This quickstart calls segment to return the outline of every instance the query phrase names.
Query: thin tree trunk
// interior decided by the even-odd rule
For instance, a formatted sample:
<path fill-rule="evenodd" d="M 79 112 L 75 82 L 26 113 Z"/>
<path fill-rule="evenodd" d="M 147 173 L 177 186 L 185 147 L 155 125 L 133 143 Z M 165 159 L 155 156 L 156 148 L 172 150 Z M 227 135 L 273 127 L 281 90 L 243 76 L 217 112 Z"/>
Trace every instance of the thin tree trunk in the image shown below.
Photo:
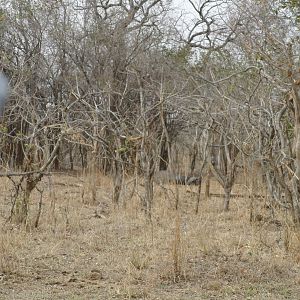
<path fill-rule="evenodd" d="M 210 197 L 210 189 L 211 177 L 212 175 L 210 170 L 209 170 L 206 178 L 205 185 L 205 200 L 208 200 Z"/>
<path fill-rule="evenodd" d="M 201 198 L 201 192 L 202 180 L 200 180 L 198 186 L 198 190 L 197 199 L 195 213 L 198 214 L 199 210 L 199 206 Z"/>
<path fill-rule="evenodd" d="M 193 176 L 195 168 L 196 164 L 196 160 L 198 153 L 198 148 L 196 142 L 195 142 L 193 146 L 193 149 L 191 155 L 190 171 L 191 176 L 192 174 Z"/>
<path fill-rule="evenodd" d="M 70 170 L 73 171 L 74 169 L 74 163 L 73 152 L 73 148 L 72 144 L 69 144 L 69 154 Z"/>
<path fill-rule="evenodd" d="M 224 190 L 225 194 L 224 199 L 224 211 L 228 211 L 229 210 L 230 198 L 231 192 L 231 188 L 225 187 Z"/>
<path fill-rule="evenodd" d="M 114 164 L 114 172 L 113 191 L 113 203 L 116 207 L 117 206 L 119 205 L 121 192 L 123 181 L 123 177 L 122 166 L 120 162 L 116 159 L 115 163 Z"/>

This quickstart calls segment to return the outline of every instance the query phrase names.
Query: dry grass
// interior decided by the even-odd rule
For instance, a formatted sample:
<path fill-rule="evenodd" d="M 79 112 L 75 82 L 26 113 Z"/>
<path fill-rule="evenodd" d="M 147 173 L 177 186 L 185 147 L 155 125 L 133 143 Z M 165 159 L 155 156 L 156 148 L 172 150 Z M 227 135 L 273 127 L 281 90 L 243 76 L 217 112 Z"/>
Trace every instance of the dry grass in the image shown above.
<path fill-rule="evenodd" d="M 284 212 L 276 211 L 276 222 L 271 222 L 262 203 L 255 203 L 257 208 L 255 213 L 265 217 L 260 220 L 249 223 L 249 198 L 233 198 L 230 212 L 222 213 L 222 198 L 216 197 L 201 202 L 199 215 L 194 214 L 197 187 L 180 186 L 180 212 L 173 211 L 173 186 L 156 187 L 154 208 L 152 223 L 148 222 L 140 211 L 138 195 L 126 202 L 126 195 L 131 193 L 129 182 L 124 194 L 125 209 L 114 210 L 111 206 L 111 188 L 109 179 L 101 176 L 96 177 L 96 203 L 94 203 L 94 184 L 87 185 L 87 177 L 56 174 L 51 180 L 45 179 L 41 186 L 44 190 L 44 200 L 39 229 L 22 229 L 5 222 L 10 209 L 9 192 L 9 182 L 2 178 L 1 208 L 0 257 L 0 299 L 179 299 L 299 299 L 300 267 L 300 234 L 285 221 Z M 37 195 L 33 195 L 31 214 L 34 222 Z M 241 194 L 248 191 L 241 185 L 237 185 L 234 192 Z M 212 186 L 215 194 L 222 193 L 221 188 L 214 182 Z"/>

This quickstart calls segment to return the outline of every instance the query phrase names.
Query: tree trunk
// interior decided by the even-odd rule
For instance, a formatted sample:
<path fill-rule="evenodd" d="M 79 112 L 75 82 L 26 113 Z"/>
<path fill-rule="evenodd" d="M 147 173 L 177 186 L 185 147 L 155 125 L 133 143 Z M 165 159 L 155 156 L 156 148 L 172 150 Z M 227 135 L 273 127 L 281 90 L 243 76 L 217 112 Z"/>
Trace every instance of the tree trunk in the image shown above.
<path fill-rule="evenodd" d="M 191 175 L 195 173 L 194 172 L 196 164 L 196 159 L 198 154 L 198 150 L 196 142 L 195 144 L 194 142 L 193 149 L 190 155 L 191 159 L 190 168 L 190 173 Z"/>
<path fill-rule="evenodd" d="M 114 163 L 114 176 L 113 183 L 113 204 L 116 206 L 118 206 L 120 201 L 121 189 L 122 189 L 123 177 L 122 166 L 120 162 L 118 160 L 118 158 L 117 158 Z"/>
<path fill-rule="evenodd" d="M 228 211 L 229 209 L 230 200 L 231 192 L 231 188 L 227 187 L 225 187 L 224 190 L 225 194 L 224 199 L 224 211 Z"/>
<path fill-rule="evenodd" d="M 210 170 L 209 170 L 206 178 L 205 185 L 205 200 L 209 199 L 210 197 L 210 187 L 211 175 L 212 175 Z"/>
<path fill-rule="evenodd" d="M 21 197 L 16 199 L 15 207 L 13 212 L 15 221 L 18 224 L 26 224 L 27 222 L 29 211 L 29 204 L 30 196 L 32 192 L 35 188 L 39 181 L 40 181 L 44 175 L 40 174 L 35 177 L 33 176 L 35 175 L 29 175 L 25 176 L 24 175 L 25 179 L 24 189 L 22 192 Z M 24 178 L 19 181 L 22 182 Z"/>
<path fill-rule="evenodd" d="M 86 146 L 79 145 L 79 150 L 81 162 L 82 169 L 86 169 L 87 167 L 87 151 L 85 147 Z"/>
<path fill-rule="evenodd" d="M 147 217 L 150 219 L 151 219 L 151 215 L 153 199 L 153 177 L 149 176 L 146 176 L 145 181 L 145 199 L 143 205 L 144 208 L 146 212 Z"/>
<path fill-rule="evenodd" d="M 293 214 L 294 222 L 298 224 L 300 224 L 300 217 L 299 196 L 299 192 L 300 168 L 300 111 L 298 111 L 299 115 L 295 116 L 296 120 L 295 129 L 295 152 L 296 156 L 294 161 L 295 167 L 295 173 L 293 177 Z M 300 103 L 297 104 L 300 106 Z"/>
<path fill-rule="evenodd" d="M 197 202 L 196 205 L 195 213 L 198 214 L 199 210 L 199 206 L 201 198 L 201 192 L 202 180 L 200 180 L 198 186 Z"/>
<path fill-rule="evenodd" d="M 73 152 L 73 148 L 72 144 L 69 144 L 69 156 L 70 170 L 73 171 L 74 169 L 74 163 Z"/>
<path fill-rule="evenodd" d="M 166 141 L 163 141 L 161 146 L 160 157 L 159 166 L 159 170 L 162 171 L 167 170 L 169 162 L 168 147 L 166 145 Z"/>

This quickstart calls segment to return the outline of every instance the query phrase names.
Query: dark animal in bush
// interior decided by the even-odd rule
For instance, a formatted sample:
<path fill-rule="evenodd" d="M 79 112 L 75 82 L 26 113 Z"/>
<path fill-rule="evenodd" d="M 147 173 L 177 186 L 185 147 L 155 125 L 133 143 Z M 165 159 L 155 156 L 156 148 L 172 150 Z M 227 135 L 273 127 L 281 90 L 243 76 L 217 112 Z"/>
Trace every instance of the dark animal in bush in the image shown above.
<path fill-rule="evenodd" d="M 156 173 L 154 177 L 154 181 L 159 184 L 163 184 L 170 183 L 184 185 L 197 185 L 201 183 L 201 178 L 200 176 L 182 175 L 175 174 L 169 171 L 160 171 Z"/>
<path fill-rule="evenodd" d="M 187 185 L 196 185 L 200 183 L 201 181 L 200 177 L 189 176 L 181 175 L 176 175 L 175 178 L 175 182 L 176 184 Z"/>
<path fill-rule="evenodd" d="M 201 179 L 200 177 L 196 177 L 193 176 L 189 177 L 189 178 L 187 182 L 187 185 L 199 185 L 201 183 Z"/>

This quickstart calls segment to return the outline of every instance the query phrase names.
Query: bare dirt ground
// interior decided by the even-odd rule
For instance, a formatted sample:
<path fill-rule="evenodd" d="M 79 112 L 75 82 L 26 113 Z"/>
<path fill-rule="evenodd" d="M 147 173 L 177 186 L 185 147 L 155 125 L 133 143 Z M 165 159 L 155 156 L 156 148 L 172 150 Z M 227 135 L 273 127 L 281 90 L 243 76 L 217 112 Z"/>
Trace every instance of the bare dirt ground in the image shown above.
<path fill-rule="evenodd" d="M 249 222 L 249 198 L 236 197 L 232 199 L 231 210 L 227 213 L 222 213 L 222 199 L 214 196 L 207 200 L 201 200 L 199 215 L 194 214 L 196 187 L 180 186 L 180 214 L 172 210 L 174 186 L 156 187 L 152 223 L 146 220 L 138 205 L 138 198 L 134 197 L 126 202 L 126 208 L 113 209 L 111 205 L 111 189 L 109 179 L 104 177 L 96 178 L 97 185 L 96 204 L 89 203 L 90 194 L 88 180 L 82 176 L 55 174 L 50 180 L 46 179 L 39 185 L 43 191 L 43 199 L 42 212 L 39 227 L 20 228 L 6 221 L 11 207 L 10 191 L 11 185 L 7 179 L 1 179 L 0 228 L 0 299 L 162 299 L 166 300 L 229 299 L 300 299 L 300 245 L 298 232 L 286 224 L 281 213 L 275 211 L 277 222 L 267 220 L 268 212 L 261 210 L 260 215 L 267 216 L 254 222 Z M 35 220 L 38 193 L 33 196 L 30 215 Z M 234 192 L 246 194 L 245 188 L 241 185 L 237 185 Z M 214 183 L 213 193 L 222 193 L 221 188 Z M 130 184 L 125 192 L 130 195 Z"/>

